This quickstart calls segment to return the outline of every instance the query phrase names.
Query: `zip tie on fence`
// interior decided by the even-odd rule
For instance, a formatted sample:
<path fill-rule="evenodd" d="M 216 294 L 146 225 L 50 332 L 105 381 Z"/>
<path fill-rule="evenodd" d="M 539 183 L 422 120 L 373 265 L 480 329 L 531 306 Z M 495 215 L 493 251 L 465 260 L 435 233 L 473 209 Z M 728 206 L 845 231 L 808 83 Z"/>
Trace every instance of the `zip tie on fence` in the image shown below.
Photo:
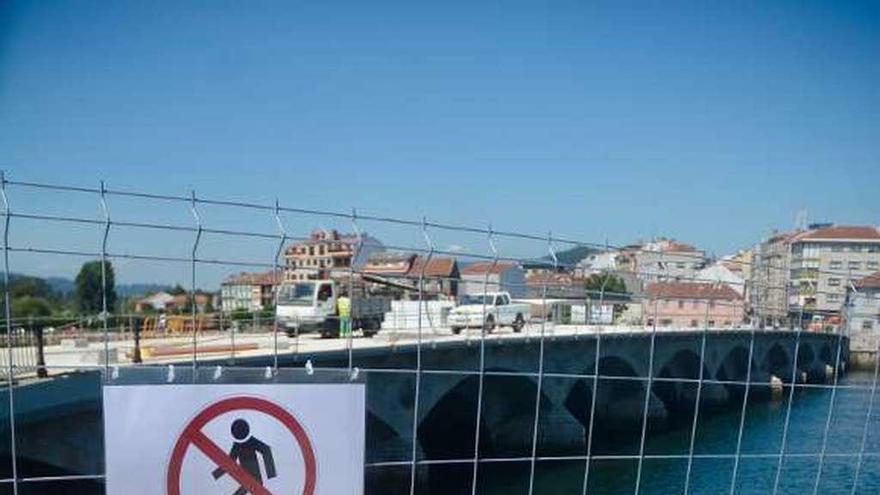
<path fill-rule="evenodd" d="M 310 376 L 314 374 L 314 367 L 310 358 L 309 360 L 307 360 L 304 366 L 304 368 L 308 376 L 309 375 Z"/>
<path fill-rule="evenodd" d="M 173 364 L 169 364 L 167 368 L 167 373 L 166 380 L 169 384 L 170 383 L 174 382 L 175 378 L 175 368 Z"/>
<path fill-rule="evenodd" d="M 358 378 L 360 373 L 360 369 L 357 367 L 355 367 L 351 370 L 350 375 L 350 380 L 355 382 Z"/>
<path fill-rule="evenodd" d="M 213 377 L 212 377 L 215 381 L 220 379 L 222 375 L 223 371 L 223 369 L 221 365 L 217 365 L 214 370 Z"/>

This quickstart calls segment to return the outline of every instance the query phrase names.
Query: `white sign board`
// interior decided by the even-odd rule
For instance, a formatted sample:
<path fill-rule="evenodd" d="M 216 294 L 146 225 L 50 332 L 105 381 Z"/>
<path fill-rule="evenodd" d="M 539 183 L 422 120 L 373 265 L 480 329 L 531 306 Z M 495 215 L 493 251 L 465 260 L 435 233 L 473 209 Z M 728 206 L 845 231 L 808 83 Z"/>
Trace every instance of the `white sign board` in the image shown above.
<path fill-rule="evenodd" d="M 220 384 L 216 385 L 141 385 L 104 387 L 104 415 L 106 470 L 106 490 L 109 495 L 165 494 L 170 495 L 243 495 L 247 493 L 255 495 L 362 495 L 365 433 L 365 386 L 361 384 L 283 384 L 261 385 Z"/>

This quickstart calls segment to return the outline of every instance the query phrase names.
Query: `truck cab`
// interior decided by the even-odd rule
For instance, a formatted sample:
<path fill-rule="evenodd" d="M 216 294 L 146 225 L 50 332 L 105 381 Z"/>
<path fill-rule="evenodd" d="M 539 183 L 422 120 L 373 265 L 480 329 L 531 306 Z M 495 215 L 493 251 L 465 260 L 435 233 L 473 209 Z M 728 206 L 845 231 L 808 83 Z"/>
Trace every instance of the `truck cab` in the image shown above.
<path fill-rule="evenodd" d="M 284 284 L 278 287 L 276 310 L 276 316 L 280 325 L 284 327 L 287 334 L 292 337 L 302 333 L 318 332 L 324 337 L 339 336 L 339 316 L 337 310 L 337 302 L 342 293 L 334 280 L 311 280 Z M 365 337 L 371 337 L 379 331 L 386 312 L 390 310 L 390 303 L 386 298 L 370 297 L 365 295 L 360 297 L 351 297 L 351 329 L 356 330 L 361 329 Z"/>
<path fill-rule="evenodd" d="M 320 330 L 328 319 L 336 318 L 336 305 L 338 294 L 335 282 L 328 280 L 317 280 L 315 281 L 302 281 L 289 284 L 284 284 L 278 287 L 276 314 L 280 324 L 290 333 L 306 333 Z"/>

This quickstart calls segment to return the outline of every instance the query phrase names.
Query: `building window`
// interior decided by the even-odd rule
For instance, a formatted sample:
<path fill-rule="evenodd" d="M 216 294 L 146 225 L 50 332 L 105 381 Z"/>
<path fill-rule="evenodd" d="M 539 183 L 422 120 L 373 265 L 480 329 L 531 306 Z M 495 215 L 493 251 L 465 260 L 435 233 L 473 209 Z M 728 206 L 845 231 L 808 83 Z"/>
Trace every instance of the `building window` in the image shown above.
<path fill-rule="evenodd" d="M 684 309 L 684 302 L 683 300 L 679 300 L 678 303 L 678 308 L 680 309 Z"/>
<path fill-rule="evenodd" d="M 672 320 L 670 319 L 663 319 L 661 320 L 660 321 L 660 325 L 666 327 L 672 326 Z"/>
<path fill-rule="evenodd" d="M 836 287 L 840 286 L 841 282 L 841 280 L 837 278 L 829 278 L 828 281 L 828 286 L 832 287 Z"/>
<path fill-rule="evenodd" d="M 650 317 L 647 321 L 647 326 L 653 326 L 654 322 L 655 321 L 651 318 Z"/>
<path fill-rule="evenodd" d="M 871 320 L 863 320 L 861 328 L 864 330 L 872 330 L 873 328 L 873 323 L 875 323 Z"/>
<path fill-rule="evenodd" d="M 843 252 L 843 246 L 838 244 L 836 244 L 832 246 L 832 252 Z"/>
<path fill-rule="evenodd" d="M 715 326 L 715 322 L 714 320 L 710 320 L 707 322 L 709 327 L 713 327 Z"/>
<path fill-rule="evenodd" d="M 697 320 L 691 320 L 690 323 L 690 327 L 697 327 L 698 323 Z"/>
<path fill-rule="evenodd" d="M 828 266 L 832 269 L 841 269 L 842 267 L 842 261 L 836 260 L 832 260 Z"/>
<path fill-rule="evenodd" d="M 861 269 L 861 263 L 857 261 L 849 261 L 848 266 L 849 269 L 853 270 L 857 270 Z"/>
<path fill-rule="evenodd" d="M 836 294 L 830 294 L 828 295 L 827 296 L 827 301 L 830 303 L 835 302 L 839 302 L 840 298 L 840 296 Z"/>

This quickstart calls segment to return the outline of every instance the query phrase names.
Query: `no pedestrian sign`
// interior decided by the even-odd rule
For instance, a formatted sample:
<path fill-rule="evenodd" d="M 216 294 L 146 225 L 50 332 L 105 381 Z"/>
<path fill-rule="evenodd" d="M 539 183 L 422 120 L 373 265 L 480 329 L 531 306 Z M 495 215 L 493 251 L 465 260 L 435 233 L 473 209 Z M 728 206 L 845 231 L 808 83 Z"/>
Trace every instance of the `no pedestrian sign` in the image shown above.
<path fill-rule="evenodd" d="M 169 495 L 209 494 L 226 495 L 361 495 L 363 491 L 365 389 L 364 384 L 304 384 L 230 385 L 152 385 L 108 386 L 104 388 L 104 409 L 107 493 L 111 495 L 164 494 Z"/>

